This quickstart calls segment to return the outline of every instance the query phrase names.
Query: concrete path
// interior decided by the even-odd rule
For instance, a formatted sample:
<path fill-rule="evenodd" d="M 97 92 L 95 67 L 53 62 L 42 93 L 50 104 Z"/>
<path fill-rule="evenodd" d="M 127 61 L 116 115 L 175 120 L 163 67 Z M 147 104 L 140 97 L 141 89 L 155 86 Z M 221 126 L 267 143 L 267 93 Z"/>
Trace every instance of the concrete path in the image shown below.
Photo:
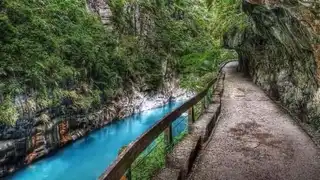
<path fill-rule="evenodd" d="M 233 62 L 228 64 L 224 69 L 226 73 L 224 92 L 222 99 L 222 109 L 221 114 L 215 129 L 206 147 L 200 153 L 193 167 L 189 180 L 289 180 L 320 180 L 320 165 L 319 150 L 305 133 L 294 123 L 290 116 L 284 112 L 266 96 L 264 92 L 247 78 L 243 77 L 242 73 L 236 72 L 237 63 Z"/>

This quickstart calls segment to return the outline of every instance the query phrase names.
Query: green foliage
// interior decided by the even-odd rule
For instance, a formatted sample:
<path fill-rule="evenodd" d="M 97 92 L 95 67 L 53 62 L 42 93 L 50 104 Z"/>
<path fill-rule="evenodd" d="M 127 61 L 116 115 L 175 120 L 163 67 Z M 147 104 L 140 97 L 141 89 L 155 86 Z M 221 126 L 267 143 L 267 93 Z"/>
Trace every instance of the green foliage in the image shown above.
<path fill-rule="evenodd" d="M 147 148 L 135 161 L 132 165 L 132 178 L 135 180 L 148 180 L 152 178 L 155 174 L 155 172 L 164 167 L 165 163 L 165 158 L 167 153 L 170 152 L 170 149 L 167 149 L 163 134 L 161 134 L 150 147 Z M 186 136 L 188 132 L 184 131 L 174 138 L 172 146 L 178 143 Z"/>
<path fill-rule="evenodd" d="M 1 121 L 7 124 L 12 126 L 15 125 L 16 121 L 18 118 L 18 113 L 14 105 L 11 101 L 11 97 L 6 97 L 4 101 L 0 104 L 0 113 Z"/>
<path fill-rule="evenodd" d="M 133 84 L 147 85 L 147 91 L 157 90 L 162 84 L 167 71 L 176 71 L 181 77 L 181 86 L 195 90 L 201 89 L 205 83 L 213 77 L 219 63 L 234 55 L 221 49 L 219 41 L 214 32 L 219 32 L 215 26 L 219 12 L 216 8 L 212 8 L 214 13 L 207 10 L 206 3 L 201 0 L 182 0 L 170 1 L 148 0 L 120 0 L 108 1 L 113 15 L 111 19 L 112 28 L 105 28 L 98 17 L 87 10 L 85 0 L 2 0 L 0 6 L 0 99 L 9 96 L 13 98 L 21 94 L 31 96 L 39 107 L 45 108 L 61 104 L 61 100 L 66 98 L 72 101 L 73 108 L 86 110 L 96 108 L 129 90 Z M 229 1 L 230 8 L 224 8 L 221 12 L 232 9 L 235 14 L 238 6 L 234 1 Z M 87 87 L 84 92 L 82 87 L 85 83 Z M 224 6 L 221 0 L 219 7 Z"/>
<path fill-rule="evenodd" d="M 18 81 L 21 86 L 25 86 L 38 90 L 61 87 L 68 80 L 77 81 L 81 80 L 86 81 L 92 80 L 96 81 L 109 79 L 105 79 L 113 72 L 98 65 L 104 65 L 109 61 L 108 50 L 108 46 L 112 41 L 106 36 L 106 32 L 97 18 L 86 11 L 83 0 L 58 0 L 52 1 L 46 0 L 40 1 L 18 0 L 5 0 L 2 8 L 6 10 L 0 11 L 0 22 L 3 36 L 0 47 L 0 64 L 2 68 L 1 80 L 8 83 L 13 79 Z M 12 88 L 2 89 L 3 93 L 10 93 Z M 113 86 L 117 86 L 115 82 L 112 81 L 104 83 Z"/>
<path fill-rule="evenodd" d="M 163 46 L 167 52 L 174 54 L 175 64 L 176 68 L 180 75 L 181 83 L 182 87 L 198 91 L 200 90 L 214 77 L 220 63 L 226 60 L 236 58 L 236 53 L 224 50 L 220 47 L 220 40 L 223 34 L 222 31 L 227 32 L 227 27 L 220 29 L 220 20 L 217 19 L 217 14 L 221 14 L 222 10 L 216 9 L 223 5 L 212 8 L 212 11 L 208 11 L 207 7 L 205 2 L 200 0 L 196 1 L 186 0 L 183 1 L 175 1 L 173 11 L 174 15 L 178 14 L 180 15 L 176 18 L 163 19 L 164 21 L 159 20 L 160 31 L 159 33 L 161 38 L 160 42 L 163 43 Z M 236 2 L 231 3 L 227 5 L 229 6 L 235 7 Z M 223 9 L 224 13 L 232 8 Z M 219 32 L 219 36 L 216 34 Z"/>
<path fill-rule="evenodd" d="M 132 178 L 135 180 L 147 180 L 151 179 L 151 178 L 158 169 L 162 168 L 165 164 L 166 148 L 163 134 L 162 133 L 155 141 L 153 147 L 151 144 L 151 148 L 149 148 L 139 156 L 133 164 L 132 167 L 133 167 L 132 172 Z"/>
<path fill-rule="evenodd" d="M 100 91 L 106 91 L 105 96 L 110 96 L 108 89 L 116 89 L 120 87 L 118 69 L 113 69 L 109 66 L 112 64 L 110 54 L 113 50 L 115 45 L 115 40 L 111 38 L 97 17 L 89 13 L 85 7 L 84 1 L 80 0 L 44 0 L 40 1 L 18 0 L 3 0 L 0 5 L 0 27 L 1 31 L 0 40 L 0 79 L 1 83 L 0 90 L 0 96 L 14 96 L 22 93 L 39 92 L 36 98 L 37 103 L 42 107 L 47 107 L 59 104 L 62 97 L 70 97 L 74 102 L 75 108 L 88 108 L 95 104 L 99 103 L 100 99 L 99 95 Z M 78 82 L 85 82 L 89 83 L 92 89 L 86 96 L 75 90 L 81 84 Z M 1 103 L 2 107 L 8 110 L 0 113 L 5 113 L 8 117 L 15 114 L 10 107 L 14 104 L 7 100 Z M 1 116 L 1 122 L 12 122 L 3 116 Z M 61 92 L 55 95 L 53 100 L 49 95 L 53 92 Z"/>
<path fill-rule="evenodd" d="M 241 4 L 243 2 L 240 0 L 206 0 L 208 6 L 213 12 L 214 13 L 212 26 L 214 26 L 214 29 L 213 34 L 215 38 L 219 38 L 220 37 L 231 28 L 236 27 L 237 27 L 241 30 L 242 30 L 246 27 L 247 23 L 247 17 L 244 13 L 241 8 Z"/>

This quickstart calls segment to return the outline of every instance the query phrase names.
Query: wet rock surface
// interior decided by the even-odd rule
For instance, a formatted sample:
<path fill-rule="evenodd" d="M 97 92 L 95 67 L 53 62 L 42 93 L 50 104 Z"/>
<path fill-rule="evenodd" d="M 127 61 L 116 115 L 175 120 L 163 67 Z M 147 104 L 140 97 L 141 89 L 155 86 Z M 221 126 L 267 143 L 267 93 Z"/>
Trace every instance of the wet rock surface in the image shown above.
<path fill-rule="evenodd" d="M 189 180 L 208 179 L 258 180 L 304 180 L 302 179 L 317 180 L 320 176 L 320 151 L 310 138 L 299 126 L 294 123 L 292 118 L 268 98 L 264 92 L 241 73 L 236 71 L 237 63 L 229 63 L 225 68 L 226 73 L 221 113 L 215 130 L 208 142 L 207 146 L 202 149 L 193 167 Z"/>

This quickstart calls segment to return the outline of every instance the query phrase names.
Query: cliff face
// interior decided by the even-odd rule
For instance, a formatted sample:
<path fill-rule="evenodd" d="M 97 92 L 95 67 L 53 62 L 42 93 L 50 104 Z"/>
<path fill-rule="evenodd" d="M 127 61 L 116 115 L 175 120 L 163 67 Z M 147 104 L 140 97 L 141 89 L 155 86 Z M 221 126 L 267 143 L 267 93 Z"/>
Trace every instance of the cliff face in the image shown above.
<path fill-rule="evenodd" d="M 24 112 L 19 112 L 19 119 L 14 127 L 4 125 L 0 125 L 0 178 L 15 171 L 20 168 L 31 163 L 40 158 L 50 153 L 83 136 L 92 131 L 100 128 L 115 120 L 120 119 L 138 112 L 161 106 L 175 98 L 184 98 L 193 95 L 179 88 L 179 82 L 173 68 L 168 61 L 163 61 L 162 68 L 162 83 L 157 91 L 151 91 L 144 79 L 141 79 L 137 82 L 128 82 L 132 85 L 120 96 L 108 103 L 100 106 L 98 110 L 87 112 L 76 112 L 68 105 L 68 102 L 62 102 L 60 106 L 52 108 L 42 108 L 30 97 L 23 96 L 17 97 L 16 106 Z M 107 27 L 112 27 L 111 19 L 112 13 L 107 3 L 102 0 L 88 0 L 88 10 L 98 14 L 101 18 L 102 23 Z M 134 17 L 135 28 L 138 33 L 142 35 L 148 33 L 147 29 L 151 27 L 151 19 L 145 16 L 141 18 L 137 7 L 134 11 Z M 147 20 L 149 22 L 141 22 Z"/>
<path fill-rule="evenodd" d="M 240 60 L 240 69 L 250 75 L 256 84 L 260 85 L 263 89 L 278 100 L 293 113 L 295 114 L 305 123 L 311 124 L 318 129 L 320 129 L 320 91 L 319 87 L 320 77 L 320 1 L 282 0 L 247 0 L 243 2 L 243 10 L 248 16 L 249 20 L 249 24 L 246 28 L 241 30 L 236 28 L 225 34 L 224 39 L 224 46 L 228 48 L 234 49 L 238 52 Z"/>

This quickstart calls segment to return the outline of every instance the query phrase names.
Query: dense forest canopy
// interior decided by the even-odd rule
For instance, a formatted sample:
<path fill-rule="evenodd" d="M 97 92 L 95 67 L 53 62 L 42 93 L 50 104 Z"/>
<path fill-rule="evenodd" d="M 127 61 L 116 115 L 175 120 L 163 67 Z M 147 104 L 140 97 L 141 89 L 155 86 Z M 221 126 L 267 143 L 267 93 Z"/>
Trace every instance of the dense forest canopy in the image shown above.
<path fill-rule="evenodd" d="M 18 117 L 16 102 L 28 96 L 28 102 L 41 109 L 61 104 L 61 100 L 67 98 L 71 100 L 76 109 L 89 109 L 96 108 L 118 96 L 135 84 L 143 82 L 147 84 L 150 91 L 157 90 L 163 81 L 162 74 L 163 63 L 166 62 L 180 77 L 182 87 L 198 90 L 208 79 L 212 79 L 214 72 L 221 61 L 234 57 L 233 53 L 227 52 L 220 47 L 221 34 L 233 25 L 243 26 L 245 19 L 240 10 L 240 1 L 232 0 L 217 0 L 213 1 L 191 0 L 119 0 L 107 1 L 112 11 L 111 25 L 102 25 L 99 16 L 88 9 L 86 0 L 1 0 L 0 5 L 0 112 L 1 122 L 13 125 Z M 140 29 L 136 25 L 135 18 L 138 8 L 140 17 L 145 20 L 140 23 Z M 141 23 L 149 24 L 146 29 L 141 29 Z"/>

